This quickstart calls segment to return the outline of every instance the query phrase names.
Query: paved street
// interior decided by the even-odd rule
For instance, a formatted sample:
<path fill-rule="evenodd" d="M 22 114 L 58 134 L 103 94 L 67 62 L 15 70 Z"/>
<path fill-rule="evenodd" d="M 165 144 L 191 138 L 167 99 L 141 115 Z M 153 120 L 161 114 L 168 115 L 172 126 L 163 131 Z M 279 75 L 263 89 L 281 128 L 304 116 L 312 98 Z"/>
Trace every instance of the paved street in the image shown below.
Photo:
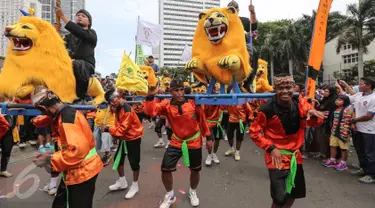
<path fill-rule="evenodd" d="M 263 155 L 246 135 L 241 154 L 242 160 L 236 163 L 232 157 L 223 157 L 224 153 L 227 147 L 227 143 L 222 141 L 218 156 L 222 164 L 203 168 L 201 174 L 201 181 L 197 191 L 201 202 L 200 207 L 207 208 L 215 207 L 220 208 L 269 208 L 271 200 L 269 190 L 268 173 L 263 160 Z M 297 201 L 294 207 L 301 208 L 373 208 L 375 203 L 375 185 L 366 185 L 358 183 L 356 179 L 347 172 L 338 172 L 321 166 L 317 160 L 309 159 L 304 166 L 307 185 L 307 198 Z M 131 200 L 124 200 L 125 191 L 112 193 L 108 193 L 108 186 L 114 183 L 118 177 L 116 172 L 113 172 L 108 165 L 100 174 L 96 185 L 95 202 L 95 207 L 102 208 L 153 208 L 158 206 L 165 193 L 160 177 L 160 166 L 163 154 L 165 149 L 154 149 L 153 145 L 156 141 L 156 134 L 148 128 L 142 141 L 142 158 L 140 182 L 140 192 Z M 9 171 L 15 175 L 10 179 L 0 178 L 0 208 L 19 208 L 23 207 L 42 208 L 51 206 L 53 199 L 41 190 L 49 179 L 49 175 L 43 169 L 35 168 L 25 175 L 31 179 L 15 182 L 17 177 L 23 178 L 21 173 L 32 163 L 32 159 L 36 152 L 31 147 L 27 147 L 23 152 L 19 151 L 17 146 L 9 167 Z M 180 159 L 178 170 L 174 175 L 174 184 L 177 201 L 175 208 L 190 208 L 187 194 L 189 187 L 189 170 L 184 167 Z M 132 181 L 130 169 L 126 161 L 127 169 L 126 173 L 128 181 Z M 20 189 L 15 196 L 12 191 Z M 31 189 L 34 182 L 37 189 Z M 31 177 L 35 173 L 35 182 Z M 27 189 L 31 192 L 27 198 Z M 205 151 L 203 163 L 206 155 Z M 5 195 L 9 198 L 4 199 Z"/>

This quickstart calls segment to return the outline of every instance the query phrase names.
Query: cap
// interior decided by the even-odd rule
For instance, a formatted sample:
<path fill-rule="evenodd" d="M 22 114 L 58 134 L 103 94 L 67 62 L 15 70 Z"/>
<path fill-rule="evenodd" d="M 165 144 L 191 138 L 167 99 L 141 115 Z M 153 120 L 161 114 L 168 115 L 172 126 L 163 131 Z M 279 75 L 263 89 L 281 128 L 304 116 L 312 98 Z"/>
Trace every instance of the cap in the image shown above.
<path fill-rule="evenodd" d="M 239 5 L 236 1 L 232 1 L 230 2 L 229 2 L 227 6 L 229 7 L 233 7 L 238 10 L 239 9 Z"/>
<path fill-rule="evenodd" d="M 89 21 L 89 28 L 91 28 L 92 24 L 92 17 L 90 13 L 86 10 L 85 9 L 81 9 L 75 14 L 78 15 L 76 14 L 82 13 L 86 15 L 88 17 Z"/>

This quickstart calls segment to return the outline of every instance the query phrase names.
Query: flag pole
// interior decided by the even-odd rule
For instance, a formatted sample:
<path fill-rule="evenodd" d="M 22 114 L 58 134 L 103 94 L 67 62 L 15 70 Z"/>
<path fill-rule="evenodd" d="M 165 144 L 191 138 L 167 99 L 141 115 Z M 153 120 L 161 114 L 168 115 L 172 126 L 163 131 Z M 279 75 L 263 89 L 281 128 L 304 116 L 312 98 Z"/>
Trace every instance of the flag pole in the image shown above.
<path fill-rule="evenodd" d="M 137 49 L 138 51 L 137 40 L 137 36 L 135 36 L 135 43 L 136 41 L 135 48 L 136 46 L 135 53 L 135 63 L 137 63 L 137 57 L 138 59 L 137 55 L 138 53 Z M 137 29 L 138 31 L 138 26 L 140 18 L 140 17 L 138 14 L 137 21 Z"/>
<path fill-rule="evenodd" d="M 55 23 L 59 25 L 61 25 L 61 21 L 59 16 L 58 16 L 56 12 L 56 19 Z M 61 0 L 56 0 L 56 7 L 61 8 Z M 61 30 L 56 31 L 60 34 L 61 34 Z"/>

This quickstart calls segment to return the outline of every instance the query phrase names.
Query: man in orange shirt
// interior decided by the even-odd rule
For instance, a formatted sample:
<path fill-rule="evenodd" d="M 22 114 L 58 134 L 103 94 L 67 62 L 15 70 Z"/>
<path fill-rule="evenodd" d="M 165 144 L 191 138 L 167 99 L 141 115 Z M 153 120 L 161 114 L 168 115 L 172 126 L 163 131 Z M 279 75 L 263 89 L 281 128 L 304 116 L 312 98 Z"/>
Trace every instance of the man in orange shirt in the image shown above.
<path fill-rule="evenodd" d="M 77 110 L 69 106 L 63 104 L 55 93 L 42 86 L 38 86 L 34 91 L 31 98 L 34 106 L 47 116 L 44 116 L 44 124 L 38 123 L 43 127 L 52 124 L 52 134 L 57 136 L 58 151 L 52 154 L 48 153 L 38 154 L 34 162 L 37 166 L 45 168 L 50 174 L 53 171 L 62 173 L 62 179 L 55 198 L 52 207 L 93 207 L 93 198 L 95 190 L 95 185 L 97 177 L 103 166 L 100 158 L 95 149 L 95 141 L 92 132 L 84 115 Z"/>
<path fill-rule="evenodd" d="M 307 99 L 293 97 L 294 87 L 295 83 L 291 75 L 281 74 L 274 78 L 274 88 L 277 94 L 263 105 L 258 113 L 256 118 L 250 128 L 250 137 L 256 145 L 265 150 L 265 160 L 269 173 L 271 184 L 271 196 L 273 200 L 272 208 L 290 208 L 293 204 L 295 199 L 300 198 L 304 198 L 306 194 L 306 189 L 304 173 L 302 165 L 302 156 L 299 150 L 302 146 L 304 142 L 304 133 L 306 124 L 310 126 L 318 126 L 323 123 L 324 113 L 316 111 L 311 104 L 307 102 Z"/>
<path fill-rule="evenodd" d="M 169 208 L 176 200 L 173 189 L 173 181 L 172 172 L 176 170 L 176 166 L 179 159 L 183 156 L 184 164 L 189 167 L 191 171 L 190 178 L 190 185 L 189 196 L 191 204 L 194 207 L 199 205 L 199 200 L 196 193 L 196 189 L 199 183 L 199 182 L 202 158 L 202 138 L 203 136 L 207 137 L 207 142 L 206 149 L 212 149 L 212 139 L 209 127 L 208 128 L 206 117 L 203 110 L 200 106 L 196 106 L 194 100 L 189 100 L 184 97 L 184 83 L 173 79 L 170 85 L 170 91 L 172 95 L 172 100 L 166 99 L 159 103 L 158 104 L 154 98 L 158 89 L 149 89 L 149 93 L 144 104 L 144 112 L 148 115 L 152 117 L 159 115 L 164 115 L 170 123 L 173 134 L 169 145 L 165 153 L 161 167 L 162 173 L 162 180 L 167 192 L 160 208 Z"/>
<path fill-rule="evenodd" d="M 110 89 L 110 90 L 106 92 L 105 97 L 111 108 L 115 109 L 115 125 L 111 127 L 107 126 L 102 128 L 102 131 L 110 133 L 112 137 L 120 140 L 119 146 L 115 155 L 115 162 L 112 169 L 118 171 L 119 177 L 115 184 L 110 186 L 109 189 L 112 191 L 126 189 L 128 186 L 125 176 L 124 169 L 124 165 L 126 154 L 133 172 L 133 182 L 129 191 L 125 196 L 126 199 L 130 199 L 134 197 L 139 191 L 138 181 L 139 175 L 140 165 L 141 138 L 144 134 L 144 128 L 137 115 L 133 108 L 129 105 L 124 102 L 118 92 L 114 89 Z"/>

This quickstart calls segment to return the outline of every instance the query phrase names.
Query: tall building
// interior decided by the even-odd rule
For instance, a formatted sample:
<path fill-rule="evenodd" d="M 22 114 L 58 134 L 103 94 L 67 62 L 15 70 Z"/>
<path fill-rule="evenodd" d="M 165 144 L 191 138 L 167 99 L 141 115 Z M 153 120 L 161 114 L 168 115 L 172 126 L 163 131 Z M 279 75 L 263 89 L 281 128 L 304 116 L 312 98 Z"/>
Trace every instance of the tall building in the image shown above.
<path fill-rule="evenodd" d="M 56 0 L 39 0 L 42 6 L 42 19 L 43 19 L 52 23 L 54 22 L 54 1 Z"/>
<path fill-rule="evenodd" d="M 85 4 L 86 0 L 61 0 L 61 8 L 67 18 L 73 21 L 75 21 L 75 16 L 77 12 L 81 9 L 85 8 Z M 53 24 L 56 20 L 55 5 L 56 7 L 56 0 L 39 0 L 42 5 L 42 18 L 52 23 Z M 61 20 L 62 26 L 62 30 L 63 34 L 68 32 L 64 29 L 64 24 Z"/>
<path fill-rule="evenodd" d="M 337 38 L 336 38 L 325 44 L 325 47 L 323 61 L 323 66 L 324 70 L 323 75 L 323 83 L 334 83 L 338 80 L 334 75 L 334 73 L 344 75 L 351 75 L 352 67 L 358 64 L 358 50 L 352 48 L 354 47 L 350 44 L 343 45 L 340 53 L 336 53 Z M 369 52 L 362 57 L 364 62 L 375 59 L 374 57 L 375 53 L 375 40 L 367 47 Z"/>
<path fill-rule="evenodd" d="M 24 9 L 22 10 L 28 11 L 29 8 L 34 8 L 35 10 L 35 14 L 33 14 L 37 17 L 41 17 L 42 12 L 40 11 L 42 10 L 40 2 L 37 0 L 0 0 L 0 56 L 5 56 L 8 47 L 9 41 L 4 35 L 4 29 L 6 26 L 14 24 L 22 15 L 19 9 Z"/>
<path fill-rule="evenodd" d="M 180 61 L 185 44 L 192 46 L 192 41 L 198 20 L 198 15 L 203 11 L 213 8 L 220 7 L 220 0 L 183 0 L 185 1 L 177 0 L 160 0 L 159 7 L 159 24 L 163 25 L 164 34 L 160 45 L 158 57 L 160 67 L 161 66 L 166 66 L 171 67 L 182 66 L 185 64 Z"/>

